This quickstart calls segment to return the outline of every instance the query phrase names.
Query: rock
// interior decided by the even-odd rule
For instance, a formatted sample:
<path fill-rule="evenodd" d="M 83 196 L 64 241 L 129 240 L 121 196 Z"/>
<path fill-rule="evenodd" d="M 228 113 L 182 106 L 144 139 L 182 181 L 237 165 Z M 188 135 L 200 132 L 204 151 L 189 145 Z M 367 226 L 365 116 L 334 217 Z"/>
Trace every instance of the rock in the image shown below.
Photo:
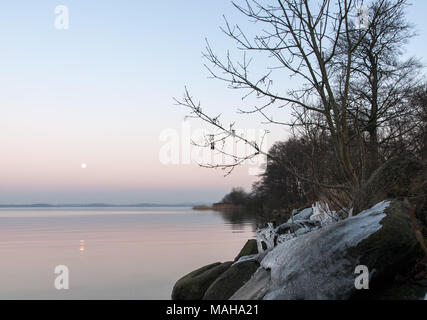
<path fill-rule="evenodd" d="M 409 156 L 401 156 L 391 159 L 377 169 L 366 183 L 357 194 L 353 203 L 353 214 L 356 215 L 360 212 L 369 208 L 378 202 L 389 199 L 408 197 L 411 203 L 417 207 L 417 216 L 427 227 L 427 163 L 416 160 Z"/>
<path fill-rule="evenodd" d="M 203 299 L 208 300 L 227 300 L 239 289 L 246 283 L 260 266 L 258 262 L 253 260 L 246 261 L 235 263 L 226 271 L 219 276 L 212 284 L 207 290 L 203 298 Z"/>
<path fill-rule="evenodd" d="M 363 295 L 361 295 L 360 299 L 379 300 L 412 300 L 410 301 L 419 300 L 423 300 L 427 291 L 427 287 L 419 283 L 410 281 L 399 283 L 392 283 L 384 288 L 377 290 L 367 292 L 363 292 Z M 358 299 L 359 295 L 357 294 L 352 297 L 354 299 Z"/>
<path fill-rule="evenodd" d="M 239 260 L 241 257 L 246 256 L 253 255 L 258 253 L 257 241 L 255 239 L 251 239 L 247 241 L 244 246 L 241 250 L 237 257 L 236 256 L 235 261 Z"/>
<path fill-rule="evenodd" d="M 271 280 L 270 271 L 266 270 L 263 268 L 259 268 L 249 281 L 231 296 L 229 300 L 259 300 L 263 298 L 271 284 Z"/>
<path fill-rule="evenodd" d="M 383 283 L 394 277 L 397 272 L 414 262 L 422 251 L 411 227 L 409 215 L 403 202 L 397 200 L 380 202 L 372 208 L 363 212 L 358 215 L 322 228 L 280 244 L 267 254 L 261 262 L 261 267 L 249 281 L 231 297 L 235 299 L 242 299 L 325 300 L 348 299 L 355 294 L 355 268 L 359 265 L 366 265 L 370 272 L 370 289 L 370 293 Z"/>
<path fill-rule="evenodd" d="M 232 265 L 233 262 L 220 263 L 219 262 L 205 266 L 190 273 L 178 280 L 174 286 L 172 293 L 172 300 L 198 300 L 202 299 L 206 291 L 213 282 Z"/>

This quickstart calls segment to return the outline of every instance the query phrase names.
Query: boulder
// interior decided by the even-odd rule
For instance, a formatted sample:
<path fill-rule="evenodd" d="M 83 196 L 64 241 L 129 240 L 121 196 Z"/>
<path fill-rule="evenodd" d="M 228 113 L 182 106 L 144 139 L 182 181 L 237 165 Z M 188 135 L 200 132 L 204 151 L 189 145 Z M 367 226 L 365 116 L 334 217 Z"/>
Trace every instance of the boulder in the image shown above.
<path fill-rule="evenodd" d="M 357 266 L 363 265 L 368 267 L 370 279 L 370 289 L 370 293 L 382 284 L 390 280 L 399 272 L 414 262 L 420 255 L 422 251 L 411 227 L 409 214 L 403 202 L 397 200 L 381 202 L 356 216 L 322 228 L 280 244 L 267 254 L 261 262 L 261 267 L 249 281 L 233 295 L 231 299 L 324 300 L 349 299 L 357 293 L 364 294 L 355 288 L 355 270 Z"/>
<path fill-rule="evenodd" d="M 260 266 L 256 260 L 246 260 L 248 261 L 239 262 L 234 264 L 226 271 L 219 276 L 212 284 L 207 290 L 203 298 L 203 299 L 208 300 L 227 300 L 240 288 L 247 282 Z"/>
<path fill-rule="evenodd" d="M 190 273 L 178 280 L 174 286 L 172 293 L 172 300 L 198 300 L 202 299 L 206 291 L 213 282 L 232 265 L 233 262 L 229 262 L 223 263 L 219 262 L 205 266 Z"/>
<path fill-rule="evenodd" d="M 423 282 L 408 281 L 399 283 L 397 282 L 391 283 L 383 288 L 382 289 L 368 292 L 363 292 L 363 295 L 360 297 L 364 299 L 375 300 L 409 300 L 407 301 L 423 300 L 426 294 L 427 297 L 427 287 Z M 359 299 L 358 295 L 354 295 L 352 299 Z"/>
<path fill-rule="evenodd" d="M 417 218 L 427 226 L 427 163 L 419 161 L 407 155 L 398 157 L 392 158 L 377 169 L 355 197 L 353 204 L 353 214 L 356 215 L 362 211 L 367 209 L 379 202 L 388 199 L 408 197 L 410 202 L 417 208 Z"/>
<path fill-rule="evenodd" d="M 258 252 L 257 242 L 255 239 L 251 239 L 247 241 L 244 246 L 241 250 L 237 257 L 236 256 L 235 261 L 239 260 L 242 257 L 257 254 Z"/>
<path fill-rule="evenodd" d="M 265 269 L 261 267 L 255 273 L 250 280 L 230 297 L 230 300 L 261 300 L 264 296 L 270 287 L 271 283 L 271 276 L 270 271 Z"/>

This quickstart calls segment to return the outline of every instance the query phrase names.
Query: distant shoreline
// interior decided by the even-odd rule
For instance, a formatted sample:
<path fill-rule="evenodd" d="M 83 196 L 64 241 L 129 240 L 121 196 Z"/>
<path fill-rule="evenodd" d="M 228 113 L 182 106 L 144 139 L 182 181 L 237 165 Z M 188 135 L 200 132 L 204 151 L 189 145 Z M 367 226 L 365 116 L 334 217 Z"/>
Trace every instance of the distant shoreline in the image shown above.
<path fill-rule="evenodd" d="M 214 211 L 233 210 L 240 210 L 244 208 L 243 206 L 239 205 L 230 204 L 226 203 L 215 203 L 215 204 L 208 206 L 210 205 L 197 205 L 192 207 L 193 210 L 198 211 L 212 210 Z"/>
<path fill-rule="evenodd" d="M 118 204 L 96 203 L 90 204 L 0 204 L 0 208 L 95 208 L 118 207 L 116 208 L 125 207 L 137 207 L 135 208 L 142 207 L 194 207 L 195 203 L 173 204 L 155 204 L 151 203 L 131 204 Z"/>

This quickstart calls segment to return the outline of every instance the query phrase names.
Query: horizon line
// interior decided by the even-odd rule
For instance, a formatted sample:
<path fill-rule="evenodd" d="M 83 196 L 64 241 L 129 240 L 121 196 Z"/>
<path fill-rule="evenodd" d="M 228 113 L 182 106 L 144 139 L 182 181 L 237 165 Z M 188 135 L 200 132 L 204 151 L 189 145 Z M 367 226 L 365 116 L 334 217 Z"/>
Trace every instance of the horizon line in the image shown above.
<path fill-rule="evenodd" d="M 200 205 L 205 205 L 209 203 L 186 202 L 182 203 L 154 203 L 148 202 L 150 203 L 129 203 L 125 204 L 103 203 L 65 203 L 61 204 L 45 203 L 20 204 L 0 204 L 0 208 L 17 208 L 21 207 L 21 208 L 25 207 L 29 208 L 30 207 L 46 208 L 51 207 L 184 207 Z"/>

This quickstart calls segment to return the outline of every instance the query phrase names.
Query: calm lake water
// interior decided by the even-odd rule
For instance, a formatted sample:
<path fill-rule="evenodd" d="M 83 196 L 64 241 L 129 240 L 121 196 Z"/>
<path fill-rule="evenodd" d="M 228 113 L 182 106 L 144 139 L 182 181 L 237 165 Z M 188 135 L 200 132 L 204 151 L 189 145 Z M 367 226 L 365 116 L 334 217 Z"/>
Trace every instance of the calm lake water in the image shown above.
<path fill-rule="evenodd" d="M 218 261 L 232 261 L 247 240 L 254 237 L 254 222 L 247 219 L 242 219 L 211 211 L 193 211 L 189 208 L 175 207 L 177 208 L 110 208 L 0 209 L 0 299 L 169 299 L 175 281 L 185 274 L 199 267 Z M 54 272 L 57 265 L 66 265 L 69 270 L 69 290 L 55 290 L 54 281 L 57 276 Z"/>

